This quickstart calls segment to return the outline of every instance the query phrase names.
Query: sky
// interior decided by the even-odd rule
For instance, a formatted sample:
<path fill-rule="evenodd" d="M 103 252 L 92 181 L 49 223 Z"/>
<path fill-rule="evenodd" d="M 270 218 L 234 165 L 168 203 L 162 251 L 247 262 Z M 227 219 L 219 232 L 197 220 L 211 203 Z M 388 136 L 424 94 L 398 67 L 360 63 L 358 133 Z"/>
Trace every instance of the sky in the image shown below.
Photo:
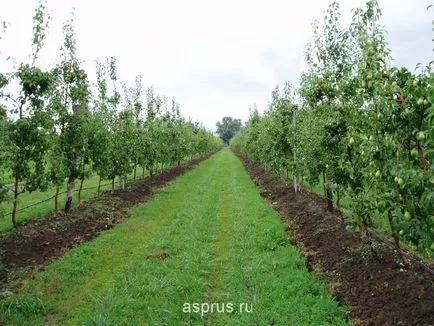
<path fill-rule="evenodd" d="M 76 31 L 78 54 L 92 82 L 95 75 L 95 60 L 110 56 L 116 56 L 119 79 L 133 85 L 135 76 L 141 74 L 145 87 L 153 85 L 157 93 L 166 95 L 170 99 L 173 95 L 181 106 L 181 111 L 184 116 L 203 123 L 208 130 L 215 130 L 215 124 L 226 115 L 246 121 L 255 103 L 260 111 L 266 110 L 273 89 L 287 81 L 298 86 L 300 76 L 307 68 L 304 57 L 307 43 L 312 39 L 312 21 L 323 19 L 323 13 L 331 2 L 324 0 L 304 0 L 300 1 L 278 0 L 221 0 L 217 1 L 199 0 L 110 0 L 48 0 L 48 8 L 52 17 L 49 34 L 37 64 L 45 68 L 51 68 L 59 59 L 62 40 L 61 24 L 70 17 L 71 9 L 75 8 Z M 433 0 L 378 0 L 383 12 L 382 23 L 388 32 L 387 39 L 395 65 L 414 68 L 418 62 L 426 63 L 434 59 L 432 22 L 434 18 L 434 9 L 426 10 Z M 28 62 L 32 31 L 32 19 L 37 0 L 0 0 L 0 21 L 6 21 L 10 24 L 6 33 L 0 41 L 0 58 L 11 56 L 17 62 Z M 351 9 L 364 6 L 365 1 L 353 0 L 340 1 L 343 27 L 351 20 Z M 10 68 L 4 61 L 0 60 L 0 72 Z"/>

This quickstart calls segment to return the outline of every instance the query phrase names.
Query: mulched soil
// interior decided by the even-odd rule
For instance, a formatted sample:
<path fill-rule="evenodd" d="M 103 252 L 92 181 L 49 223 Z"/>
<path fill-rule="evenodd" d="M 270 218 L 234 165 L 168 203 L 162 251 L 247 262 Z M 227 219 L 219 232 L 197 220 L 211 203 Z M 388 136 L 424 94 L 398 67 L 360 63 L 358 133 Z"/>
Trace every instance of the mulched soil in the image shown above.
<path fill-rule="evenodd" d="M 33 276 L 36 269 L 63 255 L 70 249 L 94 238 L 104 231 L 113 227 L 124 220 L 128 215 L 127 208 L 147 200 L 152 196 L 157 188 L 164 186 L 182 174 L 194 168 L 197 164 L 210 156 L 210 154 L 203 158 L 192 160 L 188 164 L 176 167 L 150 177 L 139 180 L 125 190 L 115 190 L 113 193 L 109 191 L 102 194 L 83 203 L 67 214 L 61 213 L 41 219 L 29 222 L 10 233 L 0 238 L 0 292 L 1 294 L 2 283 L 15 282 L 15 289 L 22 283 L 20 279 L 11 279 L 11 272 L 19 268 L 25 267 L 29 268 L 28 275 Z"/>
<path fill-rule="evenodd" d="M 333 213 L 327 212 L 327 202 L 322 198 L 306 191 L 295 193 L 290 182 L 283 180 L 273 172 L 237 153 L 253 180 L 262 190 L 261 195 L 268 200 L 278 212 L 291 237 L 291 241 L 300 248 L 301 254 L 305 256 L 308 269 L 317 277 L 325 281 L 330 291 L 342 305 L 350 307 L 350 317 L 354 325 L 434 325 L 434 278 L 422 273 L 415 268 L 402 265 L 396 251 L 389 246 L 375 241 L 370 244 L 357 234 L 347 231 L 340 212 Z"/>

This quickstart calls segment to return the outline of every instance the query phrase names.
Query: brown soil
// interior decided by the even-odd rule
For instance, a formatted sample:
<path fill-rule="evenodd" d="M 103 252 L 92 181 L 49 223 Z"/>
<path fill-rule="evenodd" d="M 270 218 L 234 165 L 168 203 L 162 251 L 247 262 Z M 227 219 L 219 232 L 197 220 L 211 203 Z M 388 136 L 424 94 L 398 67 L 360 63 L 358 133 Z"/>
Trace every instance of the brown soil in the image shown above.
<path fill-rule="evenodd" d="M 327 212 L 327 202 L 322 198 L 309 192 L 295 193 L 290 182 L 281 179 L 276 174 L 238 154 L 253 180 L 262 190 L 261 195 L 270 202 L 282 217 L 282 222 L 287 225 L 293 243 L 299 246 L 301 253 L 305 256 L 308 269 L 317 277 L 325 281 L 330 291 L 341 304 L 350 307 L 350 316 L 355 325 L 434 325 L 434 277 L 425 275 L 415 269 L 402 265 L 396 252 L 387 245 L 375 242 L 371 245 L 357 234 L 347 231 L 340 212 L 332 213 Z"/>
<path fill-rule="evenodd" d="M 149 254 L 145 255 L 146 260 L 147 259 L 156 260 L 165 260 L 171 256 L 168 253 L 164 252 L 161 253 Z"/>
<path fill-rule="evenodd" d="M 192 169 L 200 162 L 211 155 L 202 158 L 193 160 L 185 165 L 176 167 L 155 175 L 151 178 L 140 179 L 126 190 L 115 190 L 113 193 L 109 191 L 84 203 L 67 214 L 61 213 L 41 219 L 32 221 L 18 228 L 11 233 L 0 238 L 0 294 L 2 282 L 6 283 L 12 280 L 16 282 L 17 288 L 21 284 L 21 280 L 13 280 L 11 272 L 21 267 L 28 267 L 30 276 L 34 275 L 34 268 L 46 264 L 52 260 L 65 254 L 68 250 L 94 238 L 102 232 L 113 227 L 124 220 L 128 215 L 127 209 L 132 206 L 145 201 L 149 199 L 157 188 L 164 186 L 185 172 Z"/>

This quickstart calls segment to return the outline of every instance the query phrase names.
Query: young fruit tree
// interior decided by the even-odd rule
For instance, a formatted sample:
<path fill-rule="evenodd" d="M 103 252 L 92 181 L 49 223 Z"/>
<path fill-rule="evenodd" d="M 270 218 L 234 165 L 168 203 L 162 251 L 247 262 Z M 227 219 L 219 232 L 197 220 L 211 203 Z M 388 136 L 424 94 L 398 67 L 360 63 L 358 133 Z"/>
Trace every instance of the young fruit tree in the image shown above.
<path fill-rule="evenodd" d="M 32 52 L 29 63 L 21 63 L 12 74 L 0 74 L 0 99 L 4 101 L 2 112 L 2 125 L 5 132 L 2 138 L 3 146 L 3 159 L 5 164 L 11 172 L 14 181 L 13 188 L 12 224 L 17 227 L 16 214 L 18 205 L 19 195 L 26 191 L 30 192 L 40 189 L 47 189 L 47 174 L 45 164 L 46 153 L 50 145 L 47 136 L 51 127 L 52 121 L 46 105 L 46 97 L 50 90 L 53 78 L 51 72 L 44 71 L 35 66 L 38 56 L 46 38 L 50 18 L 45 9 L 45 4 L 42 0 L 36 8 L 33 19 Z M 6 89 L 7 84 L 19 84 L 17 93 Z M 5 113 L 8 107 L 12 116 L 10 121 L 6 123 Z"/>

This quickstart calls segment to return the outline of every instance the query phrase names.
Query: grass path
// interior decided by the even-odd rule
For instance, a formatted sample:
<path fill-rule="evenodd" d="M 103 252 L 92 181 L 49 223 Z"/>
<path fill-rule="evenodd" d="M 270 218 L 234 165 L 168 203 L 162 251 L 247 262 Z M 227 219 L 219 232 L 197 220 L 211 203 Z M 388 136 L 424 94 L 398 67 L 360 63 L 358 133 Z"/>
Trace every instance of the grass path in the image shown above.
<path fill-rule="evenodd" d="M 50 324 L 93 325 L 342 325 L 345 313 L 325 290 L 324 285 L 309 274 L 296 248 L 291 245 L 275 211 L 260 197 L 258 190 L 248 176 L 241 163 L 229 150 L 225 149 L 175 181 L 150 201 L 131 210 L 131 217 L 123 223 L 92 241 L 70 251 L 68 255 L 50 265 L 25 284 L 19 296 L 12 296 L 0 303 L 0 323 L 26 325 Z"/>

